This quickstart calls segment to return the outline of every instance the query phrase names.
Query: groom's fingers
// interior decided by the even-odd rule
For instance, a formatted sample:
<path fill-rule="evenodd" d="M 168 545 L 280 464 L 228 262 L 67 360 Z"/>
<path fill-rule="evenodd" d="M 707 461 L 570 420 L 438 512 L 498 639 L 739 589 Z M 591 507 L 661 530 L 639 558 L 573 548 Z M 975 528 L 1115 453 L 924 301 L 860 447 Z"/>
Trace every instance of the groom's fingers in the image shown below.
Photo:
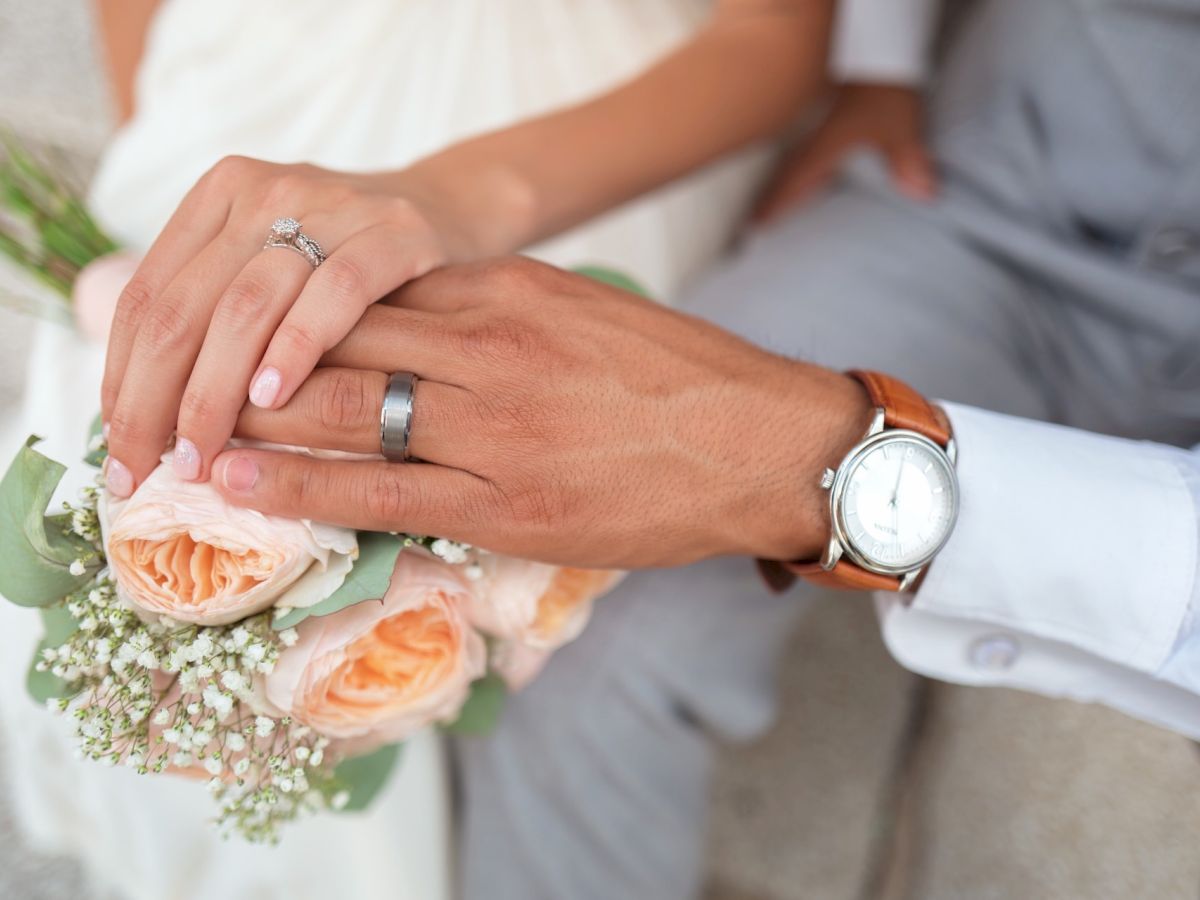
<path fill-rule="evenodd" d="M 449 317 L 416 310 L 392 308 L 376 304 L 368 308 L 348 335 L 321 357 L 320 365 L 392 372 L 413 372 L 422 378 L 447 383 L 458 383 L 457 378 L 461 373 L 460 337 Z"/>
<path fill-rule="evenodd" d="M 432 534 L 475 543 L 485 535 L 481 528 L 500 518 L 491 512 L 497 506 L 496 493 L 489 482 L 466 472 L 431 464 L 321 460 L 290 453 L 235 448 L 220 455 L 214 464 L 212 484 L 233 504 L 288 518 L 308 519 L 364 530 Z"/>
<path fill-rule="evenodd" d="M 319 368 L 303 383 L 287 404 L 277 410 L 265 410 L 247 403 L 240 413 L 235 434 L 240 437 L 291 445 L 368 454 L 380 454 L 380 415 L 389 376 L 383 372 L 346 368 Z M 461 388 L 428 380 L 418 380 L 414 397 L 410 452 L 415 458 L 456 468 L 471 469 L 481 442 L 478 431 L 479 415 L 473 396 Z"/>

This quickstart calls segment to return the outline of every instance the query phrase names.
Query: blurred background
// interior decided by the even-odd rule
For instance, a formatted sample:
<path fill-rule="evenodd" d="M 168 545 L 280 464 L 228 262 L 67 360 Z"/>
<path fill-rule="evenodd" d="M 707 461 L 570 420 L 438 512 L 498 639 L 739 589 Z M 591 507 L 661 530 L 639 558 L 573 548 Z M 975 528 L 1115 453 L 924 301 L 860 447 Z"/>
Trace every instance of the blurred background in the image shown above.
<path fill-rule="evenodd" d="M 859 597 L 823 600 L 796 636 L 786 666 L 784 716 L 765 741 L 725 751 L 714 791 L 709 880 L 711 900 L 919 898 L 928 899 L 1200 897 L 1200 755 L 1192 742 L 1103 710 L 997 690 L 974 690 L 927 682 L 893 664 L 881 644 L 870 605 Z M 95 53 L 87 4 L 65 0 L 0 0 L 0 122 L 26 143 L 55 153 L 85 177 L 110 131 L 108 103 Z M 24 846 L 0 795 L 0 897 L 28 900 L 94 900 L 71 861 L 39 855 Z M 8 416 L 20 394 L 28 321 L 0 308 L 0 416 Z"/>

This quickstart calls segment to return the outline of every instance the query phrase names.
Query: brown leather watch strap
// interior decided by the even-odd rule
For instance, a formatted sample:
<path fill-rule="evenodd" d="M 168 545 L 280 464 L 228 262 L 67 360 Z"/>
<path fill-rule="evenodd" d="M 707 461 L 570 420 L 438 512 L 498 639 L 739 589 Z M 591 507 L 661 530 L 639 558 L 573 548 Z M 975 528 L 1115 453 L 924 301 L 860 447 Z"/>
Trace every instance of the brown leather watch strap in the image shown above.
<path fill-rule="evenodd" d="M 788 590 L 800 577 L 813 584 L 849 590 L 876 591 L 899 591 L 901 579 L 868 571 L 846 560 L 839 560 L 832 570 L 825 570 L 818 562 L 790 563 L 759 559 L 757 563 L 761 575 L 771 590 L 778 593 Z"/>
<path fill-rule="evenodd" d="M 874 406 L 884 410 L 884 422 L 887 427 L 914 431 L 945 447 L 950 443 L 951 430 L 945 414 L 908 385 L 892 377 L 871 371 L 852 370 L 846 373 L 863 384 Z M 799 578 L 824 586 L 853 590 L 869 590 L 898 591 L 901 585 L 901 578 L 869 571 L 843 558 L 828 570 L 815 561 L 784 562 L 765 560 L 758 560 L 759 570 L 769 587 L 777 593 L 786 590 Z"/>
<path fill-rule="evenodd" d="M 912 430 L 925 436 L 944 447 L 949 443 L 951 435 L 949 424 L 944 414 L 908 385 L 892 377 L 869 371 L 851 370 L 846 373 L 860 382 L 865 388 L 874 406 L 885 409 L 885 423 L 888 427 Z"/>

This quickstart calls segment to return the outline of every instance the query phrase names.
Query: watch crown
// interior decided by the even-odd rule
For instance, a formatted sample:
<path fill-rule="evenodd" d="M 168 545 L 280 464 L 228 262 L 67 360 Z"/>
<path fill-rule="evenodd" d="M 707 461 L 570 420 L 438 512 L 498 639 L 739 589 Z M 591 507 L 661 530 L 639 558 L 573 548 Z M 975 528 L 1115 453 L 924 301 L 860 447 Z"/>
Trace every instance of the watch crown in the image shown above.
<path fill-rule="evenodd" d="M 824 490 L 828 490 L 832 487 L 836 473 L 834 469 L 830 468 L 825 468 L 820 479 L 820 487 Z"/>

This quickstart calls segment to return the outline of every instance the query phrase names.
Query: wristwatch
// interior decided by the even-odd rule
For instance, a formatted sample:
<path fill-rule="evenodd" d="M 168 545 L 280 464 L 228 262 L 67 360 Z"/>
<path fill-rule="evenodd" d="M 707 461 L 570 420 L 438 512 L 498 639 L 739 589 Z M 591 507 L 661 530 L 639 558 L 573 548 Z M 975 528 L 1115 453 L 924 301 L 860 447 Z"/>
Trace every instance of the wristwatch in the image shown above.
<path fill-rule="evenodd" d="M 828 491 L 832 534 L 820 561 L 779 562 L 759 560 L 760 569 L 771 588 L 782 591 L 798 577 L 817 583 L 846 589 L 907 591 L 949 538 L 958 513 L 958 485 L 955 470 L 956 448 L 946 415 L 905 383 L 879 373 L 857 370 L 846 373 L 864 385 L 876 410 L 863 440 L 849 451 L 836 469 L 826 469 L 821 476 L 821 488 Z"/>

